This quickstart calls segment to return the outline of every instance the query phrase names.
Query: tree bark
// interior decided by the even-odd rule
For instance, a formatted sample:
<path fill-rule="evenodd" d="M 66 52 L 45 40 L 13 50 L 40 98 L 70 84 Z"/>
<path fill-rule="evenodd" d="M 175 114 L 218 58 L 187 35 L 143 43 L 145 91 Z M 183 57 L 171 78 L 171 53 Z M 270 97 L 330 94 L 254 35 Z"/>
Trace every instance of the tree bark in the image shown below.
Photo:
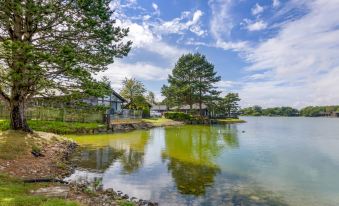
<path fill-rule="evenodd" d="M 202 92 L 200 88 L 199 93 L 199 110 L 200 116 L 203 116 L 202 111 Z"/>
<path fill-rule="evenodd" d="M 13 130 L 21 130 L 25 132 L 32 132 L 31 128 L 28 126 L 25 115 L 25 103 L 21 101 L 12 101 L 10 105 L 11 112 L 10 115 L 10 128 Z"/>

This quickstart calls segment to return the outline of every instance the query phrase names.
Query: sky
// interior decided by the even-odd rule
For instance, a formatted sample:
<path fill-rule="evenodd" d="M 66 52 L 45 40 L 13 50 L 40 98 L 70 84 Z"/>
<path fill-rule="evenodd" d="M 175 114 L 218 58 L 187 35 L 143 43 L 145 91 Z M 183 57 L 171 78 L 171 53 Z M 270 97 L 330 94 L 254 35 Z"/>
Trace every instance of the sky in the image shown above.
<path fill-rule="evenodd" d="M 181 54 L 198 52 L 204 54 L 215 67 L 222 80 L 216 85 L 223 95 L 229 92 L 239 92 L 242 107 L 257 105 L 265 107 L 282 106 L 289 106 L 300 108 L 309 105 L 339 105 L 339 0 L 153 0 L 113 0 L 110 5 L 115 11 L 116 25 L 130 28 L 128 39 L 133 41 L 132 49 L 128 56 L 121 59 L 115 59 L 114 63 L 108 66 L 109 70 L 99 75 L 108 77 L 114 89 L 119 90 L 121 86 L 121 82 L 125 77 L 138 79 L 144 83 L 147 89 L 154 92 L 158 100 L 162 99 L 160 90 L 162 85 L 167 83 L 167 78 Z"/>

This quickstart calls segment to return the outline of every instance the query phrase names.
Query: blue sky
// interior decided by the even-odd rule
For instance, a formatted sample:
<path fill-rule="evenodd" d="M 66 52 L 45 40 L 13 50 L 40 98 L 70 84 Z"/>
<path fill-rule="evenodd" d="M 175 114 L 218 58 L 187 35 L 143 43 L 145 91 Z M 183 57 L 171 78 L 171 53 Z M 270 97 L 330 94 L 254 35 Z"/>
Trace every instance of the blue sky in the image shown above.
<path fill-rule="evenodd" d="M 125 58 L 116 60 L 103 75 L 107 76 L 115 89 L 121 88 L 121 80 L 126 77 L 133 77 L 143 82 L 148 89 L 155 92 L 158 99 L 161 99 L 160 88 L 164 84 L 176 61 L 182 54 L 190 52 L 199 52 L 205 55 L 209 61 L 215 65 L 215 69 L 222 78 L 221 82 L 216 85 L 223 94 L 230 92 L 239 92 L 242 106 L 261 105 L 265 107 L 276 106 L 291 106 L 300 108 L 306 105 L 326 105 L 339 104 L 339 0 L 165 0 L 158 1 L 140 0 L 116 0 L 111 3 L 112 8 L 116 9 L 115 17 L 119 26 L 130 28 L 129 39 L 134 42 L 131 53 Z"/>

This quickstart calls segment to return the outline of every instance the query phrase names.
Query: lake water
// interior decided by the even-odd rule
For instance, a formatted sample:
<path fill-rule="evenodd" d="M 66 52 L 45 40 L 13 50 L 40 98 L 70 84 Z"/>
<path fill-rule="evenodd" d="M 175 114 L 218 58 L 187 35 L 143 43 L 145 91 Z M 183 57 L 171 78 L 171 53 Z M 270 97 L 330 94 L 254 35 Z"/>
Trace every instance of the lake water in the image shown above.
<path fill-rule="evenodd" d="M 81 145 L 81 149 L 74 157 L 74 161 L 79 166 L 75 172 L 69 179 L 74 180 L 85 180 L 101 179 L 104 188 L 112 188 L 135 197 L 159 202 L 162 205 L 241 205 L 284 205 L 333 206 L 339 205 L 339 119 L 333 118 L 243 117 L 248 123 L 228 125 L 198 126 L 189 125 L 185 126 L 162 128 L 107 135 L 96 135 L 72 137 Z"/>

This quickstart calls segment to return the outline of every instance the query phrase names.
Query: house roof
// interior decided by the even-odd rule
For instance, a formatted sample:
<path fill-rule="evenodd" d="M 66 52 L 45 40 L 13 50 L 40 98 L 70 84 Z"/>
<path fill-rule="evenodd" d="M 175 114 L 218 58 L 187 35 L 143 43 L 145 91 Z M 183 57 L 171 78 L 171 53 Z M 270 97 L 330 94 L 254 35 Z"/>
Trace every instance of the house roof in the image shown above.
<path fill-rule="evenodd" d="M 152 110 L 163 111 L 167 111 L 168 109 L 169 108 L 165 105 L 152 105 L 151 111 Z"/>
<path fill-rule="evenodd" d="M 190 110 L 190 105 L 183 105 L 178 108 L 179 107 L 172 107 L 171 110 Z M 192 105 L 192 109 L 194 110 L 198 110 L 199 109 L 199 105 L 200 104 L 196 103 Z M 206 104 L 202 104 L 201 110 L 202 109 L 207 109 L 207 105 Z"/>
<path fill-rule="evenodd" d="M 122 102 L 126 102 L 128 101 L 119 94 L 113 90 L 112 93 L 112 94 L 122 101 Z"/>

